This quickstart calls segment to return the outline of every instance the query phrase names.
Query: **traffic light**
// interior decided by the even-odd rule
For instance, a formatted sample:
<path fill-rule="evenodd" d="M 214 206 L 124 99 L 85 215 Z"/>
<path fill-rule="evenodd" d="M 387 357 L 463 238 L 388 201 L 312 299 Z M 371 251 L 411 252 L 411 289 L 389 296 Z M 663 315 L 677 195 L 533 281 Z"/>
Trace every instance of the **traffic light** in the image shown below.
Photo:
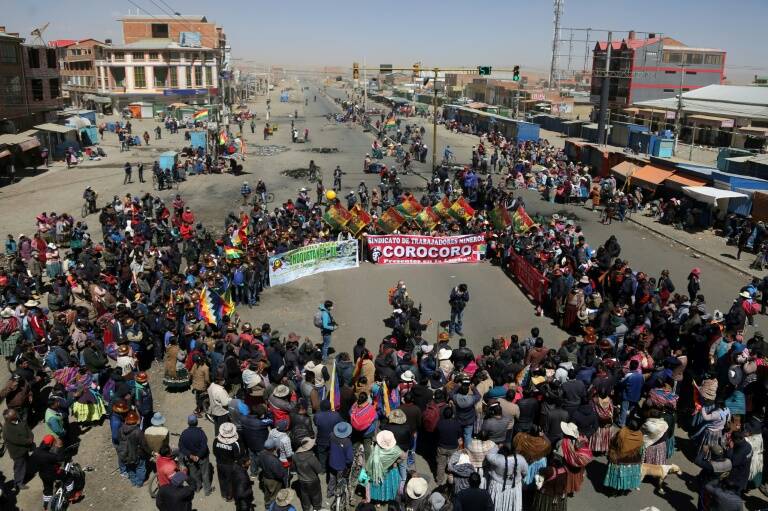
<path fill-rule="evenodd" d="M 515 65 L 513 69 L 513 75 L 512 80 L 515 81 L 520 81 L 520 67 L 519 65 Z"/>
<path fill-rule="evenodd" d="M 479 66 L 477 67 L 478 73 L 479 75 L 484 76 L 490 75 L 492 71 L 492 67 L 490 66 Z"/>
<path fill-rule="evenodd" d="M 413 77 L 418 77 L 420 74 L 420 63 L 414 63 L 413 66 Z"/>
<path fill-rule="evenodd" d="M 354 62 L 353 65 L 353 79 L 357 80 L 360 76 L 359 65 L 357 62 Z"/>

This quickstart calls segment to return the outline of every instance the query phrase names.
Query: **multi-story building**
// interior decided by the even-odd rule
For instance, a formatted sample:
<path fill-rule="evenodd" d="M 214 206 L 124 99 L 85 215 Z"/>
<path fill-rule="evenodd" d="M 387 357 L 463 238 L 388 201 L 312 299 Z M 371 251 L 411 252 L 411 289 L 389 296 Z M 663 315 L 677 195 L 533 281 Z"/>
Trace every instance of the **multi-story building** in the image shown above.
<path fill-rule="evenodd" d="M 688 47 L 682 43 L 669 37 L 659 37 L 650 33 L 646 39 L 637 39 L 632 31 L 627 38 L 611 42 L 611 52 L 609 72 L 610 80 L 608 101 L 611 111 L 619 111 L 636 102 L 675 97 L 680 93 L 697 89 L 709 85 L 723 83 L 726 51 L 718 49 Z M 596 43 L 593 53 L 593 61 L 591 87 L 591 102 L 599 105 L 605 73 L 608 44 L 606 40 Z"/>
<path fill-rule="evenodd" d="M 60 48 L 62 85 L 65 97 L 67 97 L 70 105 L 83 108 L 95 109 L 110 100 L 104 96 L 98 97 L 98 71 L 96 65 L 97 59 L 101 61 L 104 43 L 94 39 L 84 39 Z"/>
<path fill-rule="evenodd" d="M 16 34 L 5 33 L 5 27 L 0 27 L 0 133 L 15 133 L 18 129 L 19 121 L 29 113 L 29 105 L 26 92 L 24 78 L 24 67 L 23 63 L 24 57 L 22 45 L 23 39 Z"/>
<path fill-rule="evenodd" d="M 0 26 L 0 131 L 12 133 L 29 129 L 36 125 L 56 119 L 56 111 L 62 108 L 61 87 L 56 50 L 37 43 L 26 43 L 18 34 L 6 33 L 5 28 Z"/>
<path fill-rule="evenodd" d="M 119 108 L 133 102 L 150 102 L 154 104 L 167 104 L 179 101 L 202 103 L 210 101 L 210 97 L 218 94 L 220 83 L 220 72 L 228 65 L 229 55 L 223 30 L 201 16 L 185 16 L 169 18 L 131 16 L 121 19 L 125 44 L 116 46 L 109 41 L 98 51 L 95 62 L 97 93 L 110 95 L 114 107 Z"/>

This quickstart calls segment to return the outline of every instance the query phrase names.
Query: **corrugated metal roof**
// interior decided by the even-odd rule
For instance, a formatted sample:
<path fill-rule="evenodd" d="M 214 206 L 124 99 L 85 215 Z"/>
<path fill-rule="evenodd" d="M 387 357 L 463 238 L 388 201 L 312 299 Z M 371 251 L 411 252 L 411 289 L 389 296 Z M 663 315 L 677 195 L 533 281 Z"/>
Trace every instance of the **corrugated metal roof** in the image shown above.
<path fill-rule="evenodd" d="M 56 124 L 52 123 L 45 123 L 40 125 L 36 125 L 35 128 L 40 130 L 45 131 L 60 133 L 67 133 L 72 131 L 76 131 L 76 128 Z"/>
<path fill-rule="evenodd" d="M 683 93 L 683 99 L 688 99 L 704 101 L 714 101 L 761 106 L 768 106 L 768 87 L 729 85 L 710 85 L 687 92 Z"/>
<path fill-rule="evenodd" d="M 683 111 L 687 113 L 692 113 L 709 114 L 732 118 L 743 118 L 761 120 L 768 120 L 768 105 L 764 106 L 756 106 L 729 102 L 707 101 L 691 100 L 684 95 L 683 104 Z M 652 108 L 656 110 L 664 110 L 673 111 L 677 109 L 677 99 L 673 98 L 653 100 L 635 103 L 636 106 Z M 662 112 L 656 112 L 658 115 Z"/>

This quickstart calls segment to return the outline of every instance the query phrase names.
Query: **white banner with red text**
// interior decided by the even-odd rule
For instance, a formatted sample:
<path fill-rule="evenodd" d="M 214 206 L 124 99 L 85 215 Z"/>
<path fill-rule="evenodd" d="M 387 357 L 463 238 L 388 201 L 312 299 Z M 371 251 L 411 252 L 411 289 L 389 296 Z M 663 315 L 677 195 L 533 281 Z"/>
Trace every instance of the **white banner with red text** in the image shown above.
<path fill-rule="evenodd" d="M 484 235 L 476 235 L 446 236 L 441 237 L 420 235 L 366 235 L 369 256 L 371 261 L 377 264 L 430 264 L 471 263 L 478 262 L 485 256 L 486 248 L 486 241 Z"/>

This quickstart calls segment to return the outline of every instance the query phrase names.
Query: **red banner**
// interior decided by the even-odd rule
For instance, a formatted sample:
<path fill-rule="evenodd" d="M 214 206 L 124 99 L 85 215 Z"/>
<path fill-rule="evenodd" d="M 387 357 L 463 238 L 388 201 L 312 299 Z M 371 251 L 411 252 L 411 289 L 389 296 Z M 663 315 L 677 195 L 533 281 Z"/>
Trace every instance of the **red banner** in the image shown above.
<path fill-rule="evenodd" d="M 485 255 L 486 243 L 483 235 L 471 235 L 440 237 L 417 235 L 367 235 L 368 253 L 373 263 L 380 264 L 436 264 L 478 262 Z"/>

